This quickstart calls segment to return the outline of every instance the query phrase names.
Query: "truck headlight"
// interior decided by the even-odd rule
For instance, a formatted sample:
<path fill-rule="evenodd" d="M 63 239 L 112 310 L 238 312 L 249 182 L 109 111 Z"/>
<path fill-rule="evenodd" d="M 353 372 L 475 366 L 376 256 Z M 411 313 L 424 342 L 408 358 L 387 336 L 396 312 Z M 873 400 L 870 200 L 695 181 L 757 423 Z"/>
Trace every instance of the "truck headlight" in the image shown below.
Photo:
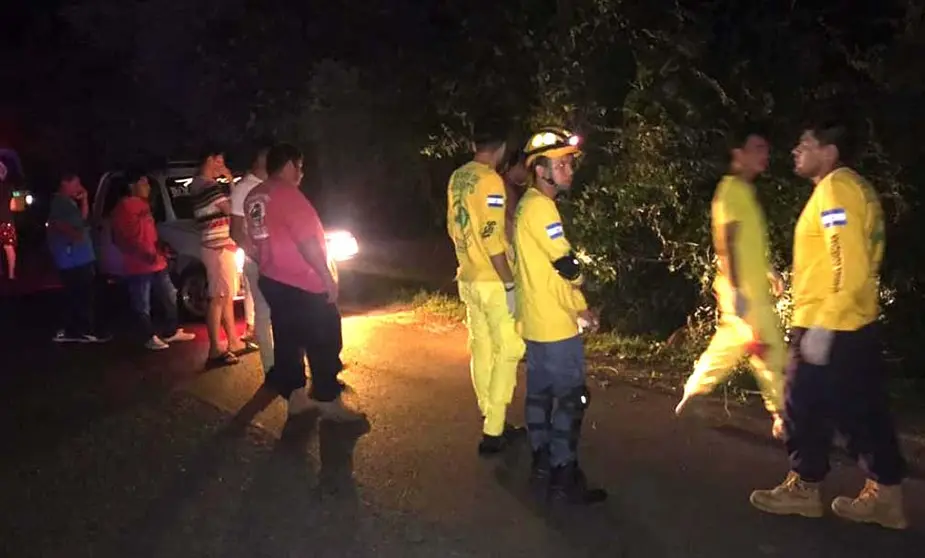
<path fill-rule="evenodd" d="M 357 255 L 359 251 L 358 243 L 353 234 L 348 231 L 340 230 L 326 233 L 327 254 L 329 259 L 337 262 L 349 260 Z"/>
<path fill-rule="evenodd" d="M 238 248 L 235 254 L 235 261 L 237 272 L 239 273 L 243 272 L 244 265 L 245 261 L 245 253 L 242 248 Z"/>

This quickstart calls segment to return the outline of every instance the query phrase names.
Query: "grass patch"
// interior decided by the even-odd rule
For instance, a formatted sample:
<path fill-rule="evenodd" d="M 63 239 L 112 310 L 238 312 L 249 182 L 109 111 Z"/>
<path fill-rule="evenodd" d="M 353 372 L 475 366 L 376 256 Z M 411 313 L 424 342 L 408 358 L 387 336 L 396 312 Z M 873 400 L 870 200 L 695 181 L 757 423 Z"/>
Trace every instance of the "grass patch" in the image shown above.
<path fill-rule="evenodd" d="M 413 311 L 433 317 L 463 323 L 466 317 L 465 305 L 461 302 L 457 296 L 422 289 L 415 291 L 404 291 L 397 296 L 398 301 L 411 307 Z"/>

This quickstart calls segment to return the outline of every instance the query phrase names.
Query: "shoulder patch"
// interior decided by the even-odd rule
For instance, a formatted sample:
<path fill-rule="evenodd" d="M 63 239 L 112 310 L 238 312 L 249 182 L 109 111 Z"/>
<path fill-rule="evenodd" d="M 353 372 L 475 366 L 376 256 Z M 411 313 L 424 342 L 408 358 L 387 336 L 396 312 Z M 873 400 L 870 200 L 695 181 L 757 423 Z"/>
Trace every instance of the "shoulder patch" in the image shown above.
<path fill-rule="evenodd" d="M 557 222 L 549 224 L 545 227 L 547 235 L 550 239 L 556 239 L 564 236 L 564 231 L 561 222 Z"/>
<path fill-rule="evenodd" d="M 823 228 L 838 227 L 845 226 L 847 223 L 847 215 L 845 209 L 841 208 L 835 208 L 821 212 L 821 221 Z"/>
<path fill-rule="evenodd" d="M 504 196 L 496 194 L 489 194 L 487 197 L 487 201 L 488 207 L 493 208 L 500 208 L 504 207 Z"/>

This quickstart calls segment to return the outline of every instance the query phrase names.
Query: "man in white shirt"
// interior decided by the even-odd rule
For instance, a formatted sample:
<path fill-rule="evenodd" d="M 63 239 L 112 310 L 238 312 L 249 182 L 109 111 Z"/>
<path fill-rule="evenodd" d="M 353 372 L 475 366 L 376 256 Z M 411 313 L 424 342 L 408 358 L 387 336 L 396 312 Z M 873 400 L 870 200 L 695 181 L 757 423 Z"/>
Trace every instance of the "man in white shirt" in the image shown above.
<path fill-rule="evenodd" d="M 269 371 L 274 363 L 273 342 L 269 307 L 258 286 L 259 273 L 257 263 L 249 256 L 245 256 L 244 275 L 245 298 L 244 305 L 247 329 L 245 339 L 255 339 L 259 347 L 261 361 L 265 372 Z M 244 209 L 244 200 L 252 189 L 267 179 L 266 156 L 270 148 L 269 143 L 261 143 L 257 147 L 249 172 L 231 190 L 231 236 L 239 246 L 245 246 L 246 236 L 244 225 L 245 218 Z"/>

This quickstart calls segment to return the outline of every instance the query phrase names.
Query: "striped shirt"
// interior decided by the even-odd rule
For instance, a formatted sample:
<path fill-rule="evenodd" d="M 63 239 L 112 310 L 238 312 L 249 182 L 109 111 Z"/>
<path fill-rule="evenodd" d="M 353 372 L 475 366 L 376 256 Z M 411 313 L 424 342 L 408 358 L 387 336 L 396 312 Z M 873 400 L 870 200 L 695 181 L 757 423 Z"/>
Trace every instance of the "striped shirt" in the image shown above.
<path fill-rule="evenodd" d="M 197 177 L 191 183 L 192 200 L 194 208 L 194 217 L 201 230 L 202 246 L 209 248 L 218 249 L 232 243 L 230 235 L 230 215 L 223 212 L 219 206 L 223 202 L 230 203 L 230 199 L 223 184 Z"/>

